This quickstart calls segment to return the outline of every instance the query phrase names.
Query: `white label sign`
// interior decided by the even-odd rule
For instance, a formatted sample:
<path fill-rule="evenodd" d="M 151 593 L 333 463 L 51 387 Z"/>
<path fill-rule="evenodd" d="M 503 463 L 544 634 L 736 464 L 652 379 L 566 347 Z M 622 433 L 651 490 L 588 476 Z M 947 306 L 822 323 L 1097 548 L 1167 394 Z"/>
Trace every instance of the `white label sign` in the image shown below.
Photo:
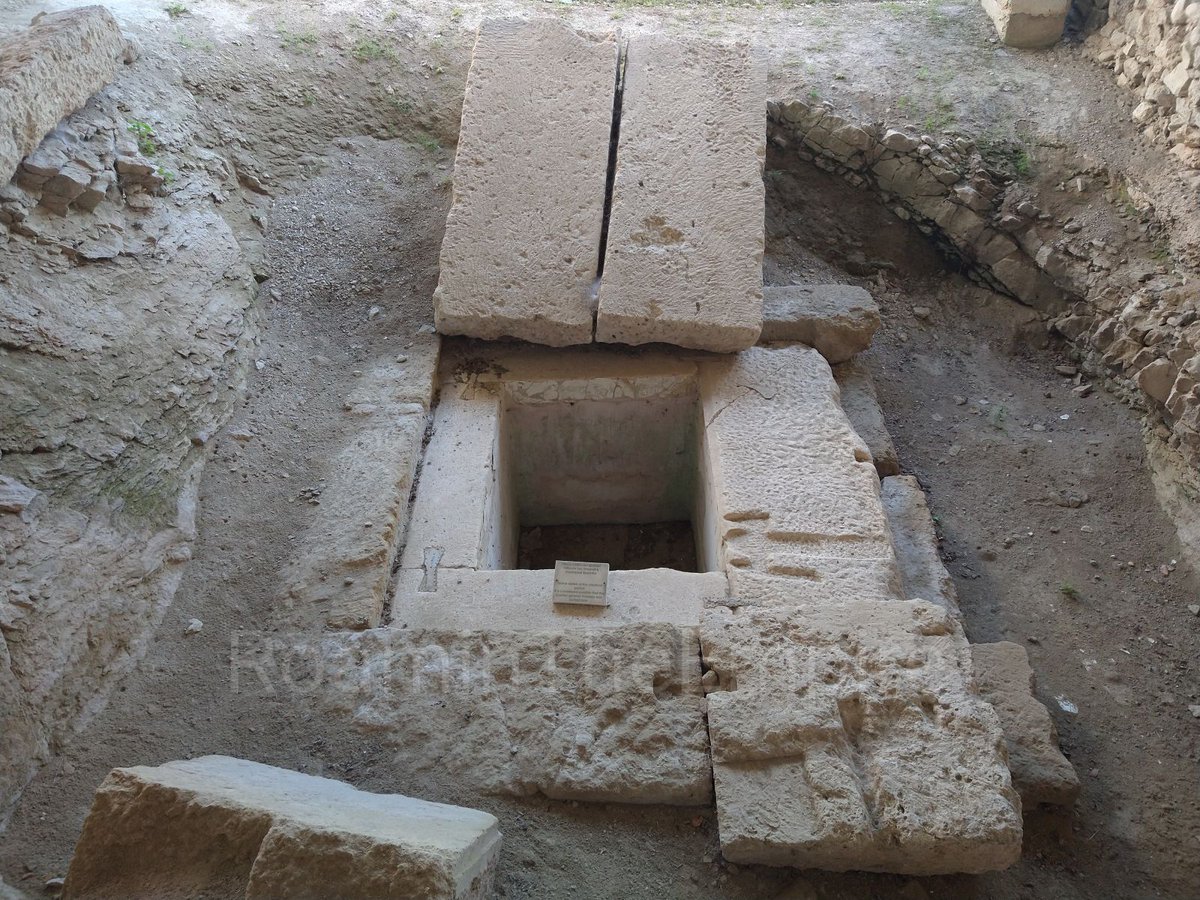
<path fill-rule="evenodd" d="M 607 587 L 609 564 L 601 563 L 566 561 L 556 561 L 553 592 L 553 604 L 608 606 Z"/>

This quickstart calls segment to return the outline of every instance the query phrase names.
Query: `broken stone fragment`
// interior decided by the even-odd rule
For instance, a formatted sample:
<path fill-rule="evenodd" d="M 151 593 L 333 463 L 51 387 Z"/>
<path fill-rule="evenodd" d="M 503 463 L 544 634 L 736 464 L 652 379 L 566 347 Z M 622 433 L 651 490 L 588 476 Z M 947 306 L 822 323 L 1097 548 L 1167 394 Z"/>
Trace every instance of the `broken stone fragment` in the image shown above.
<path fill-rule="evenodd" d="M 764 319 L 761 341 L 792 341 L 804 343 L 816 349 L 831 364 L 844 362 L 868 348 L 880 322 L 878 306 L 867 291 L 856 286 L 835 284 L 831 285 L 798 285 L 764 288 Z"/>
<path fill-rule="evenodd" d="M 1034 696 L 1035 678 L 1024 647 L 1010 642 L 971 645 L 974 674 L 981 694 L 995 709 L 1003 729 L 1013 783 L 1027 808 L 1042 803 L 1066 806 L 1073 805 L 1081 786 L 1074 770 L 1059 748 L 1057 731 L 1049 712 Z"/>
<path fill-rule="evenodd" d="M 484 812 L 401 796 L 367 793 L 344 783 L 230 757 L 209 756 L 157 766 L 114 769 L 99 788 L 70 866 L 63 895 L 70 898 L 199 896 L 292 897 L 369 897 L 484 898 L 490 896 L 501 840 L 497 819 Z"/>
<path fill-rule="evenodd" d="M 991 19 L 1001 40 L 1008 46 L 1031 49 L 1052 47 L 1062 36 L 1067 14 L 1071 5 L 1070 0 L 982 0 L 982 6 Z"/>
<path fill-rule="evenodd" d="M 29 28 L 7 39 L 0 47 L 0 181 L 7 181 L 13 174 L 22 158 L 33 151 L 61 119 L 83 106 L 91 96 L 112 81 L 127 55 L 127 44 L 112 14 L 99 5 L 37 15 Z"/>

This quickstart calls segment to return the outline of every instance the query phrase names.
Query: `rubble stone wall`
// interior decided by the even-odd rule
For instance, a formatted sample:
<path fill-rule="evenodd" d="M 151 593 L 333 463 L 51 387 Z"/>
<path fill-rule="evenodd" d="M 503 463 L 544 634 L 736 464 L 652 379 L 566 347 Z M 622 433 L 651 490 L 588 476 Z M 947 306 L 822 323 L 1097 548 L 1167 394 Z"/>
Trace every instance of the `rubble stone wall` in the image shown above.
<path fill-rule="evenodd" d="M 1147 416 L 1148 427 L 1184 462 L 1185 492 L 1196 499 L 1200 478 L 1200 279 L 1172 272 L 1158 258 L 1165 253 L 1162 235 L 1150 221 L 1143 225 L 1142 242 L 1107 242 L 1091 236 L 1078 221 L 1051 215 L 1041 207 L 1050 203 L 1026 185 L 997 171 L 978 146 L 962 137 L 940 139 L 896 128 L 854 122 L 824 104 L 800 100 L 772 101 L 768 107 L 769 140 L 778 151 L 791 153 L 875 195 L 884 205 L 930 238 L 972 278 L 1041 312 L 1050 330 L 1071 343 L 1085 372 L 1099 379 Z M 1137 221 L 1138 213 L 1126 183 L 1100 166 L 1085 166 L 1057 186 L 1064 195 L 1079 194 L 1079 200 L 1123 222 Z M 1194 247 L 1183 249 L 1181 266 L 1193 263 Z"/>
<path fill-rule="evenodd" d="M 1112 68 L 1119 86 L 1135 93 L 1141 100 L 1133 110 L 1133 118 L 1147 136 L 1170 147 L 1172 152 L 1191 168 L 1200 169 L 1200 0 L 1113 0 L 1107 24 L 1086 41 L 1085 52 L 1099 63 Z"/>

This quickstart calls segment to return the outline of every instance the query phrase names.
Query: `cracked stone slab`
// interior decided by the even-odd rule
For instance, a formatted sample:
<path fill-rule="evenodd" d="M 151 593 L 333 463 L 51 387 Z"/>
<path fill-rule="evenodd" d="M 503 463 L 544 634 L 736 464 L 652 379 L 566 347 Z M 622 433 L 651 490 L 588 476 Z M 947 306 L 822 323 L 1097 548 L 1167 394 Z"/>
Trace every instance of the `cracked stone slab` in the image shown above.
<path fill-rule="evenodd" d="M 840 403 L 853 428 L 867 445 L 878 475 L 881 479 L 888 476 L 899 475 L 901 470 L 896 449 L 886 425 L 871 376 L 862 365 L 853 360 L 834 366 L 833 372 L 840 391 Z"/>
<path fill-rule="evenodd" d="M 880 324 L 878 305 L 867 291 L 857 286 L 838 284 L 812 285 L 767 286 L 764 290 L 762 341 L 797 341 L 815 348 L 832 364 L 842 363 L 868 348 Z"/>
<path fill-rule="evenodd" d="M 22 158 L 31 153 L 60 120 L 84 105 L 90 97 L 113 80 L 131 51 L 113 16 L 104 6 L 94 5 L 58 12 L 44 12 L 34 18 L 30 27 L 0 41 L 0 184 L 11 178 Z"/>
<path fill-rule="evenodd" d="M 848 421 L 838 402 L 838 390 L 827 362 L 812 348 L 797 346 L 754 347 L 733 357 L 708 360 L 699 368 L 713 507 L 722 541 L 722 563 L 731 571 L 747 571 L 793 579 L 799 585 L 833 584 L 850 561 L 879 564 L 885 571 L 881 582 L 892 583 L 895 559 L 870 452 Z"/>
<path fill-rule="evenodd" d="M 224 756 L 207 756 L 158 766 L 113 769 L 98 790 L 71 863 L 63 894 L 69 898 L 215 896 L 320 898 L 334 896 L 458 898 L 480 900 L 490 896 L 501 840 L 497 818 L 484 812 L 406 797 L 362 792 L 345 783 Z"/>
<path fill-rule="evenodd" d="M 723 856 L 732 862 L 844 870 L 883 871 L 917 875 L 998 870 L 1014 863 L 1021 853 L 1021 801 L 1012 787 L 997 713 L 973 689 L 970 651 L 960 627 L 943 609 L 920 601 L 847 601 L 843 603 L 706 611 L 701 628 L 704 663 L 717 683 L 708 700 L 717 811 Z"/>
<path fill-rule="evenodd" d="M 1035 696 L 1035 676 L 1023 646 L 1010 642 L 971 645 L 974 671 L 981 695 L 994 707 L 1002 725 L 1014 784 L 1026 806 L 1031 807 L 1041 803 L 1064 806 L 1072 806 L 1079 794 L 1080 783 L 1073 767 L 1060 750 L 1056 727 L 1047 709 Z"/>
<path fill-rule="evenodd" d="M 764 241 L 765 66 L 759 56 L 746 46 L 674 41 L 662 37 L 636 36 L 627 49 L 619 139 L 608 236 L 596 326 L 596 341 L 635 344 L 658 342 L 721 352 L 737 351 L 755 344 L 762 326 L 762 264 Z"/>
<path fill-rule="evenodd" d="M 576 632 L 379 629 L 355 633 L 345 632 L 295 650 L 300 659 L 320 658 L 324 682 L 312 697 L 326 711 L 395 748 L 397 764 L 414 771 L 436 770 L 485 792 L 581 801 L 705 805 L 713 800 L 697 628 L 644 623 L 600 630 Z"/>
<path fill-rule="evenodd" d="M 557 346 L 591 342 L 617 66 L 617 42 L 612 34 L 588 38 L 551 17 L 531 21 L 489 20 L 481 25 L 468 75 L 454 173 L 453 197 L 441 250 L 439 282 L 434 295 L 435 319 L 440 332 L 489 339 L 508 337 Z"/>

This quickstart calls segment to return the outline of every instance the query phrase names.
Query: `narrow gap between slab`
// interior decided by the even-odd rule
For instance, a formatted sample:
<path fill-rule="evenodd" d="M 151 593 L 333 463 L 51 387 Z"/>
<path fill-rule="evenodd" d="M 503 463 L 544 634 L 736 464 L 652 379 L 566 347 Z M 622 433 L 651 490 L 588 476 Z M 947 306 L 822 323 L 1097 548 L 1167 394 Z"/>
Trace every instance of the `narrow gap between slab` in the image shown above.
<path fill-rule="evenodd" d="M 600 288 L 605 263 L 607 243 L 614 191 L 623 98 L 625 67 L 629 43 L 621 41 L 618 46 L 618 50 L 610 134 L 610 141 L 607 165 L 603 214 L 595 281 L 593 291 L 592 326 L 592 339 L 595 340 Z"/>

